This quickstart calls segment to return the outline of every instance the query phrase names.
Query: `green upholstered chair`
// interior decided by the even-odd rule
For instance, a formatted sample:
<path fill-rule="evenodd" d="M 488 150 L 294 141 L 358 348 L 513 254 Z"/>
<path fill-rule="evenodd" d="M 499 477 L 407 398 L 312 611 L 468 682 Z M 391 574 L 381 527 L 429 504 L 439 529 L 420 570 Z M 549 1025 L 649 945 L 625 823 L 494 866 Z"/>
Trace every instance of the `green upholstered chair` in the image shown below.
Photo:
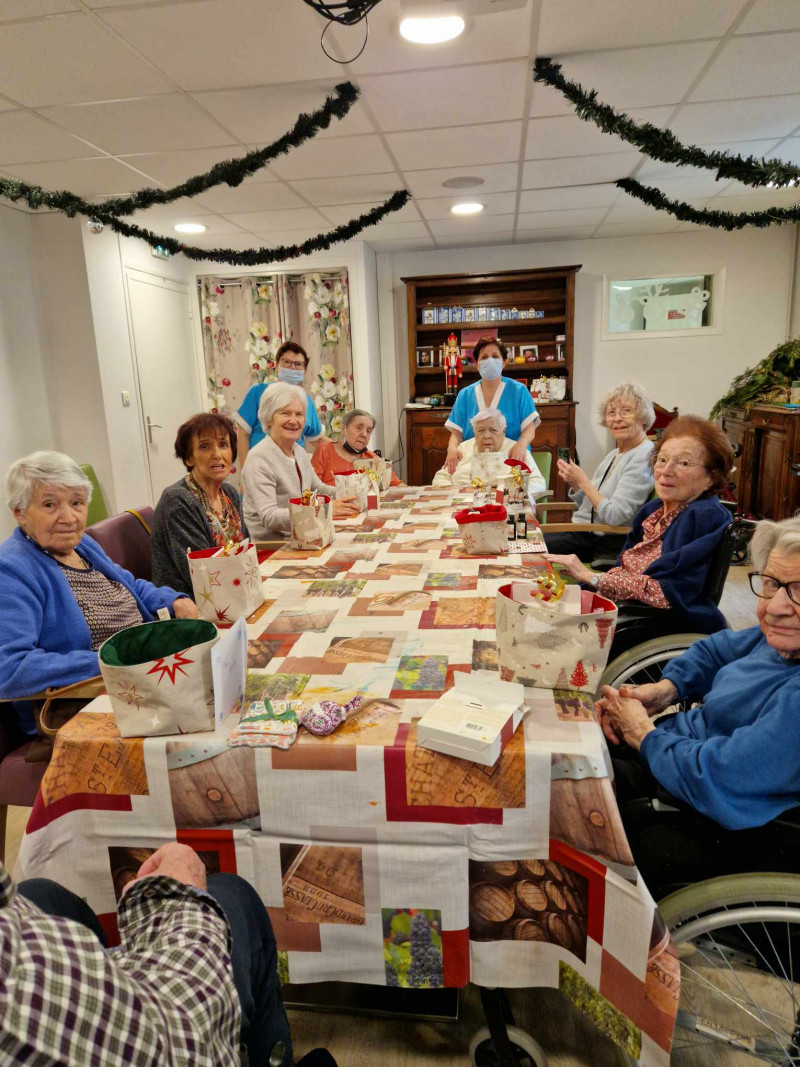
<path fill-rule="evenodd" d="M 108 517 L 107 507 L 104 498 L 97 476 L 91 464 L 81 464 L 81 469 L 92 485 L 92 498 L 88 509 L 87 526 L 90 526 Z"/>
<path fill-rule="evenodd" d="M 533 451 L 532 454 L 534 461 L 544 481 L 546 488 L 546 492 L 536 497 L 537 503 L 537 516 L 541 522 L 546 522 L 546 509 L 542 507 L 538 506 L 538 502 L 546 500 L 553 493 L 549 489 L 552 458 L 552 453 L 549 451 Z"/>

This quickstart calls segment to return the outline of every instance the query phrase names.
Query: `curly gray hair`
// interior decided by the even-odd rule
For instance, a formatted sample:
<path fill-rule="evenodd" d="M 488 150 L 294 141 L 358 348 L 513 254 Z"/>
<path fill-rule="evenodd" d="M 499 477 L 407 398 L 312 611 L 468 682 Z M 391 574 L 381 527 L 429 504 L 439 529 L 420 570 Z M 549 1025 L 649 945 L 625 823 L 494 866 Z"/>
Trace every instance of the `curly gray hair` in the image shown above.
<path fill-rule="evenodd" d="M 624 383 L 609 390 L 601 400 L 598 411 L 600 425 L 606 428 L 607 424 L 606 412 L 612 401 L 625 400 L 634 405 L 638 419 L 642 423 L 645 433 L 649 430 L 656 418 L 653 403 L 642 387 L 635 383 Z"/>
<path fill-rule="evenodd" d="M 758 522 L 750 544 L 751 556 L 755 569 L 762 573 L 767 565 L 770 554 L 775 550 L 789 554 L 800 553 L 800 517 L 795 516 L 778 522 L 767 520 L 763 520 Z"/>
<path fill-rule="evenodd" d="M 294 400 L 300 400 L 307 412 L 308 396 L 301 387 L 278 381 L 265 390 L 259 403 L 258 418 L 265 434 L 269 434 L 269 426 L 276 413 L 286 407 Z"/>
<path fill-rule="evenodd" d="M 84 491 L 87 504 L 91 501 L 92 491 L 92 484 L 76 462 L 68 455 L 54 451 L 37 451 L 14 462 L 9 468 L 5 477 L 5 493 L 8 505 L 14 511 L 26 509 L 37 484 L 45 484 L 59 487 L 80 489 Z"/>

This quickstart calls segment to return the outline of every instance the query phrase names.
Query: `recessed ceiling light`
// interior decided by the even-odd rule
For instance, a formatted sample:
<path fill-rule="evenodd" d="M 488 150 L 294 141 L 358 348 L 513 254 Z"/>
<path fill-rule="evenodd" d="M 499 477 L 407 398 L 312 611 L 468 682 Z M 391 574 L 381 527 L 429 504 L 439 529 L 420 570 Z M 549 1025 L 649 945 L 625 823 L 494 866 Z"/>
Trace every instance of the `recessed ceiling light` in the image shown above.
<path fill-rule="evenodd" d="M 485 183 L 485 179 L 473 176 L 463 176 L 449 179 L 442 182 L 442 187 L 450 189 L 464 189 L 477 187 Z"/>
<path fill-rule="evenodd" d="M 412 43 L 429 44 L 441 43 L 452 40 L 460 35 L 465 29 L 464 19 L 456 15 L 449 16 L 424 18 L 416 17 L 404 18 L 400 24 L 400 35 Z"/>
<path fill-rule="evenodd" d="M 207 227 L 203 224 L 186 222 L 188 223 L 179 223 L 174 226 L 174 230 L 179 233 L 198 234 L 206 231 Z"/>
<path fill-rule="evenodd" d="M 465 202 L 456 204 L 451 207 L 451 213 L 458 215 L 472 215 L 480 213 L 484 210 L 484 204 L 477 202 Z"/>

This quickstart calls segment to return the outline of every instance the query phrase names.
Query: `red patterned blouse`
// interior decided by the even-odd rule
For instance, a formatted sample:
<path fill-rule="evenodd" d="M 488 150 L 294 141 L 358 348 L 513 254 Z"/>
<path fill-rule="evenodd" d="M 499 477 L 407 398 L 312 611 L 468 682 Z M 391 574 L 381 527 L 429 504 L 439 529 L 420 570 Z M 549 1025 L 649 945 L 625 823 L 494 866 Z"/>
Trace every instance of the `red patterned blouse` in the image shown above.
<path fill-rule="evenodd" d="M 643 540 L 622 553 L 621 566 L 616 566 L 600 576 L 597 589 L 601 594 L 615 600 L 636 600 L 653 607 L 667 609 L 670 605 L 658 581 L 644 574 L 653 562 L 661 556 L 663 545 L 663 535 L 668 527 L 687 505 L 683 505 L 666 516 L 662 505 L 642 522 Z"/>

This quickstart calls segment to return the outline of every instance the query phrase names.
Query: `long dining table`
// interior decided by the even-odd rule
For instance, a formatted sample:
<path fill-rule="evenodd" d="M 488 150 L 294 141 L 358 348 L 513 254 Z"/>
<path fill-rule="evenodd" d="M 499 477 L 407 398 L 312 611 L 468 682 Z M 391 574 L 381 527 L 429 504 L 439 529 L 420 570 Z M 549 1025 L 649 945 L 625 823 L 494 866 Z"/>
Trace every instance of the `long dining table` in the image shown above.
<path fill-rule="evenodd" d="M 88 900 L 114 942 L 118 898 L 145 858 L 167 840 L 185 841 L 198 851 L 209 871 L 234 871 L 256 887 L 269 912 L 280 952 L 282 977 L 296 984 L 332 980 L 414 988 L 544 986 L 558 988 L 628 1053 L 645 1065 L 668 1065 L 679 991 L 678 961 L 653 901 L 636 870 L 614 797 L 606 745 L 586 692 L 526 688 L 526 715 L 494 766 L 484 766 L 417 745 L 416 721 L 462 672 L 498 670 L 494 606 L 499 585 L 536 573 L 537 557 L 532 552 L 482 558 L 466 554 L 452 514 L 468 499 L 446 490 L 401 487 L 384 493 L 377 509 L 337 525 L 333 544 L 319 551 L 298 551 L 283 545 L 261 562 L 266 600 L 248 619 L 248 699 L 362 701 L 358 710 L 327 738 L 302 730 L 290 749 L 230 747 L 226 737 L 239 718 L 231 715 L 215 733 L 122 739 L 106 696 L 99 697 L 61 729 L 21 846 L 17 875 L 52 877 Z"/>

